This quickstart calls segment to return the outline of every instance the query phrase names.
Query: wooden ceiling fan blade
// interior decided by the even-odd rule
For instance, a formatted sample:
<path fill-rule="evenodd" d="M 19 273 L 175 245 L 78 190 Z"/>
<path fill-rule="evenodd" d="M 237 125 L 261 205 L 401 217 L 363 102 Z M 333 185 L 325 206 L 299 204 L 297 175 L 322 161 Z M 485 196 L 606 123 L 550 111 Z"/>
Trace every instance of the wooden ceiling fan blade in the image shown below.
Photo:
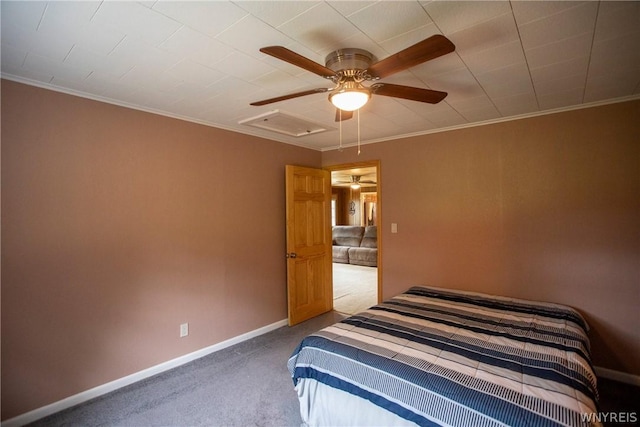
<path fill-rule="evenodd" d="M 332 90 L 331 88 L 319 88 L 295 93 L 294 93 L 277 97 L 259 101 L 251 103 L 250 105 L 255 106 L 260 106 L 281 101 L 313 94 L 318 93 L 323 93 Z"/>
<path fill-rule="evenodd" d="M 370 86 L 376 95 L 380 95 L 399 98 L 428 103 L 435 104 L 443 100 L 447 96 L 447 92 L 444 92 L 427 89 L 406 86 L 391 84 L 380 83 Z"/>
<path fill-rule="evenodd" d="M 445 36 L 437 34 L 426 39 L 397 53 L 379 61 L 369 67 L 368 72 L 371 76 L 381 78 L 404 70 L 452 52 L 455 50 L 455 45 L 448 39 Z"/>
<path fill-rule="evenodd" d="M 346 111 L 336 108 L 336 110 L 335 121 L 338 122 L 351 119 L 353 116 L 353 111 Z"/>
<path fill-rule="evenodd" d="M 282 46 L 270 46 L 259 49 L 264 53 L 309 71 L 322 77 L 329 78 L 336 76 L 336 73 L 332 70 Z"/>

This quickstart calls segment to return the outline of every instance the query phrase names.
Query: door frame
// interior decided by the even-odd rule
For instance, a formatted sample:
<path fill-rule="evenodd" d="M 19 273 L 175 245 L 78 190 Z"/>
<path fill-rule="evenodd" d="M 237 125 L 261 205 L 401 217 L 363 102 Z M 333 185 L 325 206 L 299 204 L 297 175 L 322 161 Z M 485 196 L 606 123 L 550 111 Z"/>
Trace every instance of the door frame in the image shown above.
<path fill-rule="evenodd" d="M 382 211 L 381 176 L 381 164 L 380 160 L 372 160 L 368 161 L 355 162 L 325 166 L 322 168 L 331 172 L 343 170 L 347 170 L 357 168 L 372 167 L 376 167 L 376 192 L 377 196 L 376 209 L 376 213 L 378 221 L 377 232 L 377 247 L 378 251 L 377 258 L 377 303 L 382 302 L 382 271 L 383 267 L 381 262 L 382 258 L 382 234 L 381 229 L 383 216 Z M 331 278 L 333 287 L 333 273 Z"/>

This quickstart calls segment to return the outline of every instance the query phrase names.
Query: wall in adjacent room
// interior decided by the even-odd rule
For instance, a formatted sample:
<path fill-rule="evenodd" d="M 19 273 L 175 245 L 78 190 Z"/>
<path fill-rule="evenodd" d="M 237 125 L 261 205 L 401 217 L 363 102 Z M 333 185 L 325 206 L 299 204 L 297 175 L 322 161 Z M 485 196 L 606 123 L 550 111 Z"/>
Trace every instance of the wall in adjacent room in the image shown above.
<path fill-rule="evenodd" d="M 424 284 L 568 304 L 580 310 L 592 326 L 591 336 L 595 365 L 636 375 L 640 375 L 640 237 L 640 100 L 366 145 L 358 157 L 355 148 L 323 152 L 324 166 L 380 159 L 381 180 L 383 297 L 388 298 L 414 285 Z M 398 223 L 398 234 L 391 234 L 391 223 Z M 363 113 L 362 126 L 366 126 L 366 117 Z"/>
<path fill-rule="evenodd" d="M 98 102 L 2 80 L 2 419 L 6 419 L 286 318 L 284 164 L 320 167 L 320 152 Z M 179 324 L 189 322 L 189 337 L 179 338 Z"/>

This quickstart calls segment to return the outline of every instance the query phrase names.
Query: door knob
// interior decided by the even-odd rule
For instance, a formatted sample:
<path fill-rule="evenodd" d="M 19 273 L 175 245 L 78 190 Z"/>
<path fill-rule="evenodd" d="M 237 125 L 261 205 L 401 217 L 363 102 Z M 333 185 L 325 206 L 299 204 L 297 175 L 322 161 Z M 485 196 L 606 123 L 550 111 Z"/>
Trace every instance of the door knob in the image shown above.
<path fill-rule="evenodd" d="M 297 254 L 294 252 L 290 253 L 288 253 L 286 254 L 286 258 L 297 258 Z"/>

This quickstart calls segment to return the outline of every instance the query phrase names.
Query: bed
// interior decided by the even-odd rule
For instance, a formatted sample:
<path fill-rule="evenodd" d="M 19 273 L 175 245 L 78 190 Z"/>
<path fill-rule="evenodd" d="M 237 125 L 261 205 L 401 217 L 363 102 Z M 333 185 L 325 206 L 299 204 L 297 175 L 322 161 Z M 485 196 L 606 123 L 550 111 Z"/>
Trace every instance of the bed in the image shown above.
<path fill-rule="evenodd" d="M 304 426 L 436 426 L 586 426 L 590 415 L 598 411 L 596 379 L 591 365 L 587 323 L 577 311 L 567 306 L 431 287 L 419 286 L 304 338 L 287 362 L 299 400 Z"/>

